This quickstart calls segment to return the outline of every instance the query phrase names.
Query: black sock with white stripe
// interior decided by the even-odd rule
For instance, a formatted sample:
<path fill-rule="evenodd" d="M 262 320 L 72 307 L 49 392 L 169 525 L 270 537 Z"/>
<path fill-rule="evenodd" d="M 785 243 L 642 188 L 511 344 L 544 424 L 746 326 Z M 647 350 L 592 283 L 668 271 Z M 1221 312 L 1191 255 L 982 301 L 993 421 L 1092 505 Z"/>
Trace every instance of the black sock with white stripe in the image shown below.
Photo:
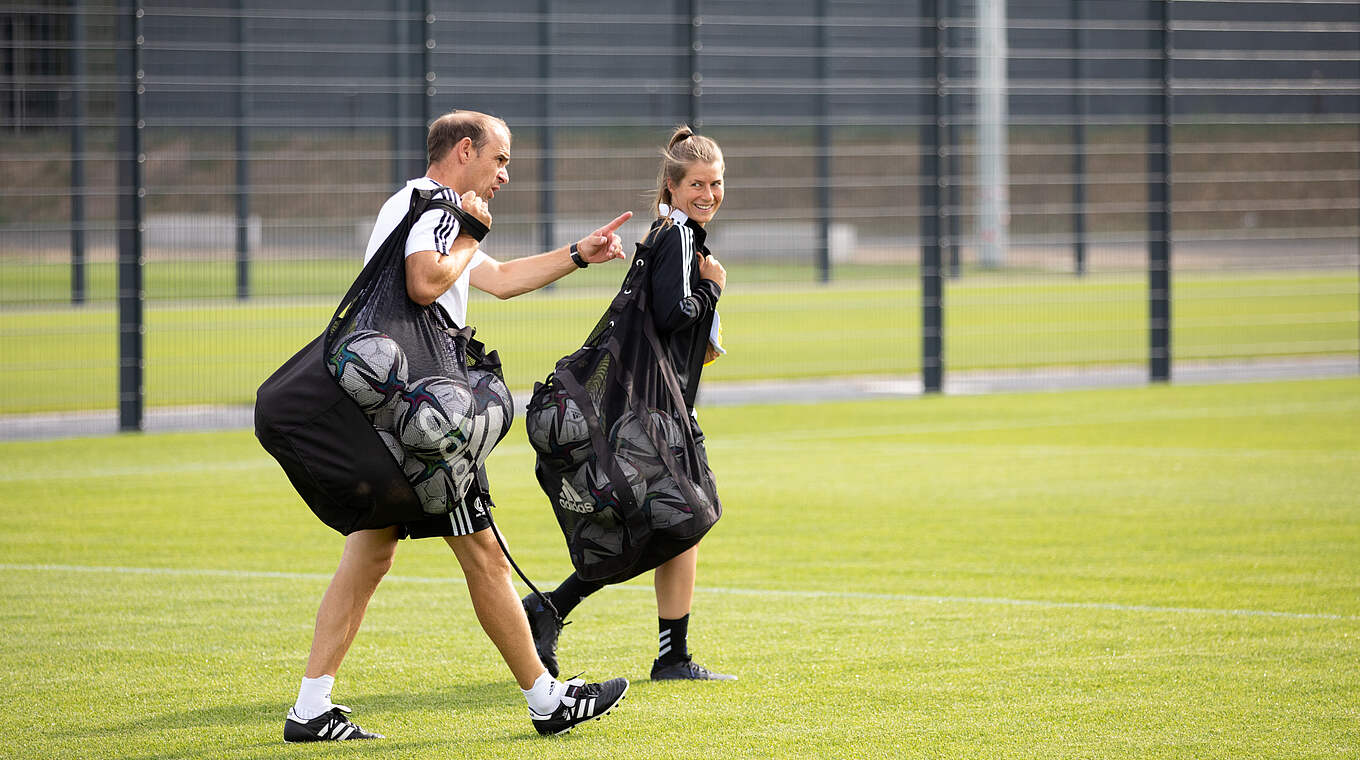
<path fill-rule="evenodd" d="M 686 614 L 680 619 L 671 619 L 659 618 L 659 649 L 658 660 L 663 666 L 677 663 L 690 659 L 687 647 L 687 631 L 690 615 Z"/>

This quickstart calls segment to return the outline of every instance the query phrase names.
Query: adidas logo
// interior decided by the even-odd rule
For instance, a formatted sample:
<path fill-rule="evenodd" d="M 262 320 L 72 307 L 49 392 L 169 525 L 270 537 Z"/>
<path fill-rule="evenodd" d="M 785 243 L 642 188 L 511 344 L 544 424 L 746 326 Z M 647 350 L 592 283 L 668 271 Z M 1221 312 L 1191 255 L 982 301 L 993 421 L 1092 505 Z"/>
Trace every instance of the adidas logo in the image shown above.
<path fill-rule="evenodd" d="M 559 495 L 559 502 L 562 508 L 571 511 L 579 513 L 588 514 L 595 511 L 594 504 L 583 500 L 579 494 L 566 479 L 562 479 L 562 489 Z"/>

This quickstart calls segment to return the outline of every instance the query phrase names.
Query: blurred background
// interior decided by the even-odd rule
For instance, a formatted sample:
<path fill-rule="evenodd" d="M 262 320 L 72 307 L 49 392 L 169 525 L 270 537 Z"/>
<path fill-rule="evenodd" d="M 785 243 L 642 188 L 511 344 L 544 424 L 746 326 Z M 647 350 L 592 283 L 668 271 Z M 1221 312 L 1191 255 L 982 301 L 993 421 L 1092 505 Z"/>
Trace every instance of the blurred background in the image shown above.
<path fill-rule="evenodd" d="M 622 232 L 630 248 L 649 223 L 660 147 L 681 122 L 718 140 L 726 153 L 727 198 L 708 239 L 730 274 L 720 307 L 729 354 L 706 371 L 703 402 L 1290 376 L 1355 375 L 1360 368 L 1360 3 L 1353 0 L 1031 0 L 582 0 L 17 1 L 0 10 L 0 414 L 0 437 L 249 425 L 255 388 L 287 358 L 319 333 L 357 272 L 377 207 L 408 179 L 423 174 L 425 124 L 448 109 L 477 109 L 505 118 L 515 135 L 509 183 L 494 200 L 495 229 L 483 249 L 502 260 L 565 245 L 626 209 L 638 215 Z M 476 294 L 468 319 L 502 356 L 518 399 L 583 340 L 625 272 L 616 264 L 573 274 L 548 289 L 504 303 Z"/>

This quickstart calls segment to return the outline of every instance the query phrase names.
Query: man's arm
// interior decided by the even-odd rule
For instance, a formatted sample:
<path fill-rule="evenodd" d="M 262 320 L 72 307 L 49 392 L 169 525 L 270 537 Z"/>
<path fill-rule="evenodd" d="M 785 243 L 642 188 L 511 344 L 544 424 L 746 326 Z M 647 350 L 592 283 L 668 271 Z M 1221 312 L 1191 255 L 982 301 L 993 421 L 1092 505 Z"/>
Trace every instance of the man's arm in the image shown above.
<path fill-rule="evenodd" d="M 490 259 L 484 261 L 471 272 L 470 284 L 501 299 L 507 299 L 542 287 L 578 269 L 570 257 L 569 245 L 541 254 L 500 262 Z M 578 253 L 588 263 L 601 263 L 624 257 L 621 240 L 615 231 L 633 215 L 626 211 L 609 223 L 577 242 Z"/>
<path fill-rule="evenodd" d="M 447 256 L 432 250 L 415 252 L 406 257 L 405 277 L 408 296 L 418 304 L 428 305 L 434 302 L 456 282 L 478 249 L 478 241 L 469 235 L 459 234 L 450 246 Z"/>

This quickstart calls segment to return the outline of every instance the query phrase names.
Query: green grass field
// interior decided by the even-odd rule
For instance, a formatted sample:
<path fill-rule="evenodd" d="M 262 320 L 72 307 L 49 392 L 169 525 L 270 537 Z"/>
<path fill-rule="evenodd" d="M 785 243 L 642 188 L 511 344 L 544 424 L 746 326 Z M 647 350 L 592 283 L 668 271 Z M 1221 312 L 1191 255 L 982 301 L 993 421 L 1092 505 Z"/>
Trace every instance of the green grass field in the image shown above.
<path fill-rule="evenodd" d="M 878 280 L 852 279 L 825 287 L 806 283 L 758 284 L 769 271 L 746 272 L 734 265 L 730 288 L 721 301 L 725 340 L 732 354 L 706 371 L 706 382 L 847 375 L 905 375 L 920 371 L 920 299 L 918 282 L 904 270 L 885 268 Z M 948 371 L 1104 365 L 1142 366 L 1147 360 L 1147 284 L 1140 273 L 1067 276 L 1017 273 L 973 274 L 946 285 L 945 350 Z M 345 274 L 330 297 L 266 296 L 242 303 L 219 294 L 217 300 L 199 300 L 204 264 L 152 272 L 147 286 L 145 387 L 147 405 L 252 404 L 255 388 L 289 356 L 321 332 L 353 271 L 334 262 L 315 262 L 310 274 L 292 273 L 299 282 L 327 281 L 320 274 Z M 1357 354 L 1360 350 L 1360 284 L 1353 271 L 1187 273 L 1178 275 L 1173 290 L 1173 350 L 1177 361 Z M 73 308 L 63 304 L 0 310 L 0 352 L 9 359 L 0 370 L 0 414 L 116 408 L 117 391 L 117 314 L 110 303 Z M 557 359 L 575 350 L 608 304 L 621 269 L 590 270 L 580 284 L 530 294 L 504 304 L 475 292 L 470 312 L 481 338 L 501 353 L 512 389 L 525 389 L 548 374 Z M 0 269 L 0 275 L 18 288 L 26 276 L 21 269 Z"/>
<path fill-rule="evenodd" d="M 317 603 L 338 557 L 341 539 L 313 518 L 247 431 L 0 444 L 0 597 L 0 695 L 10 758 L 637 758 L 1355 758 L 1360 748 L 1360 379 L 701 409 L 727 513 L 705 543 L 690 644 L 701 661 L 742 676 L 736 683 L 655 685 L 645 680 L 656 642 L 653 600 L 646 578 L 603 591 L 575 612 L 560 651 L 566 674 L 633 677 L 631 695 L 614 714 L 563 738 L 537 738 L 510 676 L 478 629 L 452 554 L 437 540 L 403 546 L 338 680 L 336 700 L 354 707 L 360 723 L 391 738 L 358 746 L 285 746 L 280 725 L 300 679 Z M 552 582 L 570 571 L 562 540 L 531 474 L 531 454 L 518 427 L 490 460 L 500 520 L 520 564 L 538 581 Z"/>

